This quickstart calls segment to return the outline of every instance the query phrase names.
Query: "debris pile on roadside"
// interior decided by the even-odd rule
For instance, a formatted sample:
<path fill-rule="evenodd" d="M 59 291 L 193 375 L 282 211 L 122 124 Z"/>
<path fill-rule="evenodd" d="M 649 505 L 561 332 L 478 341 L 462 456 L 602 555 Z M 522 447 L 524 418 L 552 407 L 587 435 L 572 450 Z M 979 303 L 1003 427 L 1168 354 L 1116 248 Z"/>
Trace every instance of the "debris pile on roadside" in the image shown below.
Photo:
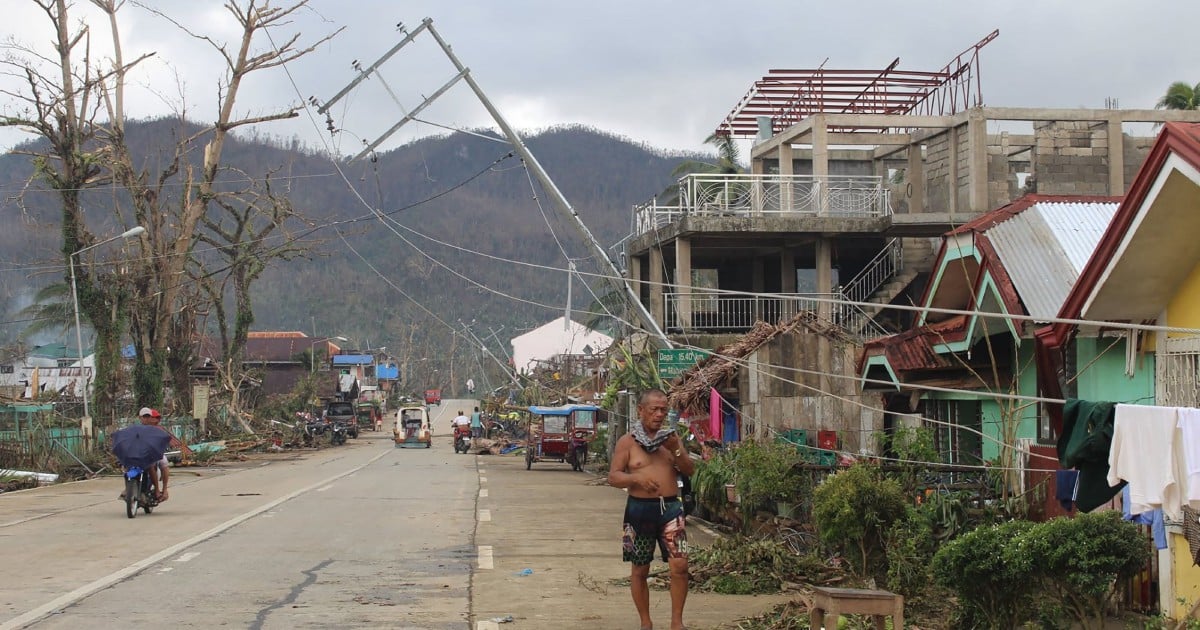
<path fill-rule="evenodd" d="M 525 446 L 523 442 L 513 440 L 505 436 L 493 438 L 472 438 L 471 452 L 475 454 L 490 454 L 494 455 L 509 454 Z"/>
<path fill-rule="evenodd" d="M 689 554 L 689 571 L 693 589 L 728 594 L 764 594 L 798 589 L 803 585 L 827 585 L 839 583 L 845 579 L 844 569 L 816 554 L 796 554 L 780 538 L 720 537 L 708 548 L 692 548 Z M 658 576 L 665 588 L 669 580 L 669 575 Z"/>

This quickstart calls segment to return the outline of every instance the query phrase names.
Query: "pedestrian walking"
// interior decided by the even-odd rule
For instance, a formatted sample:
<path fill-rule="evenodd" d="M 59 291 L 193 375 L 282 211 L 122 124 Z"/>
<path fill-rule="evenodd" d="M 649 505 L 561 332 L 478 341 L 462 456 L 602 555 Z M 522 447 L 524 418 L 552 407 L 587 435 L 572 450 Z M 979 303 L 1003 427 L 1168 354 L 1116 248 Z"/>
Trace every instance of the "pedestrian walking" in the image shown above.
<path fill-rule="evenodd" d="M 473 395 L 475 391 L 475 383 L 472 378 L 468 378 L 466 382 L 467 391 L 469 395 Z"/>
<path fill-rule="evenodd" d="M 660 548 L 670 570 L 671 630 L 683 630 L 683 611 L 688 589 L 688 561 L 683 502 L 677 490 L 678 474 L 691 475 L 695 466 L 676 432 L 663 426 L 668 410 L 666 394 L 658 388 L 641 393 L 638 405 L 638 421 L 634 422 L 630 432 L 619 439 L 615 448 L 609 474 L 610 486 L 628 489 L 623 528 L 623 560 L 631 563 L 631 593 L 643 630 L 654 627 L 649 612 L 649 590 L 647 580 L 655 549 Z"/>

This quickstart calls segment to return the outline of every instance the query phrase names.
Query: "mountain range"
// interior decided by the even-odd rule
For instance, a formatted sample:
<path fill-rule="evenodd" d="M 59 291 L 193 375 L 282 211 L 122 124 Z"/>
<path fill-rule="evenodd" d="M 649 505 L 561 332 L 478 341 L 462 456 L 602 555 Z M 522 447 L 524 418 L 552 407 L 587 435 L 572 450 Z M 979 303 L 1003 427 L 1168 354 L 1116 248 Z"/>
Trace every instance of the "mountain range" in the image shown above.
<path fill-rule="evenodd" d="M 346 336 L 357 347 L 406 347 L 417 354 L 447 352 L 468 337 L 452 337 L 449 329 L 465 324 L 482 337 L 494 329 L 503 341 L 560 316 L 566 308 L 568 255 L 585 273 L 602 270 L 580 236 L 508 143 L 488 129 L 427 137 L 354 163 L 307 149 L 299 144 L 243 134 L 225 146 L 225 162 L 257 178 L 269 172 L 275 186 L 283 188 L 305 222 L 292 224 L 290 232 L 309 248 L 306 258 L 272 265 L 255 287 L 254 330 L 299 330 L 320 336 Z M 670 174 L 682 162 L 706 157 L 659 150 L 591 128 L 570 125 L 527 134 L 524 141 L 592 233 L 606 248 L 629 234 L 631 207 L 663 191 L 675 178 Z M 26 325 L 16 313 L 30 302 L 37 288 L 63 279 L 58 195 L 30 177 L 33 161 L 19 150 L 37 150 L 36 142 L 0 157 L 0 291 L 6 310 L 0 325 L 0 342 L 15 342 Z M 161 163 L 174 138 L 196 128 L 176 120 L 161 119 L 131 123 L 126 131 L 135 154 L 151 166 Z M 119 206 L 120 190 L 89 190 L 84 199 L 97 234 L 116 233 L 113 207 Z M 574 309 L 586 308 L 594 299 L 576 276 L 571 290 Z"/>

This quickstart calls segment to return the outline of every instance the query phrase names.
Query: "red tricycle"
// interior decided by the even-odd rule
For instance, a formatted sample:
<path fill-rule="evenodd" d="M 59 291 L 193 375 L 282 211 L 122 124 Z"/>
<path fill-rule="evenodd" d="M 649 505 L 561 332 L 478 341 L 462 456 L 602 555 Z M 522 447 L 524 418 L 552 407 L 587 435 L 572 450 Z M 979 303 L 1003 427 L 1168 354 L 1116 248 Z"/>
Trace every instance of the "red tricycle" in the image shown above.
<path fill-rule="evenodd" d="M 597 414 L 601 408 L 590 405 L 569 404 L 557 407 L 530 406 L 529 411 L 528 439 L 525 455 L 526 469 L 530 469 L 535 461 L 549 460 L 570 463 L 574 471 L 582 471 L 587 458 L 588 447 L 595 435 Z"/>
<path fill-rule="evenodd" d="M 424 391 L 424 401 L 426 405 L 439 405 L 441 401 L 442 397 L 440 389 L 428 389 Z"/>

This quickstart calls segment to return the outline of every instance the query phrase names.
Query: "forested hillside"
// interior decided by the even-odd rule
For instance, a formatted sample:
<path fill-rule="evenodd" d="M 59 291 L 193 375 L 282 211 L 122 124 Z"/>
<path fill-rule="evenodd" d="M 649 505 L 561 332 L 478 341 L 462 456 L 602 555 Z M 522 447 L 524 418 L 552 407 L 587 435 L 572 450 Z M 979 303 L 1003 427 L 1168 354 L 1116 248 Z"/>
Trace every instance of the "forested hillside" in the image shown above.
<path fill-rule="evenodd" d="M 566 276 L 563 272 L 507 262 L 511 260 L 563 269 L 567 265 L 556 239 L 585 271 L 598 270 L 572 226 L 561 218 L 550 195 L 539 187 L 507 144 L 463 132 L 421 140 L 362 162 L 334 161 L 319 152 L 243 138 L 225 147 L 226 161 L 256 178 L 270 173 L 274 186 L 286 189 L 293 204 L 308 221 L 291 225 L 291 235 L 310 248 L 305 259 L 275 264 L 256 286 L 254 329 L 314 330 L 320 335 L 344 335 L 364 346 L 413 347 L 416 354 L 447 352 L 453 341 L 446 326 L 424 312 L 422 306 L 450 325 L 475 320 L 477 333 L 502 324 L 504 339 L 561 315 L 566 295 Z M 628 234 L 631 205 L 647 200 L 670 184 L 672 168 L 692 156 L 670 155 L 589 128 L 556 128 L 527 136 L 525 141 L 593 233 L 606 247 Z M 25 186 L 32 168 L 29 155 L 0 155 L 0 185 L 4 193 L 0 222 L 0 290 L 6 310 L 0 340 L 14 342 L 24 328 L 15 312 L 29 303 L 34 289 L 63 279 L 57 196 L 38 181 Z M 175 136 L 196 131 L 171 119 L 130 124 L 128 136 L 149 165 L 161 164 Z M 121 190 L 101 188 L 84 193 L 93 226 L 114 224 L 114 208 L 123 204 Z M 575 282 L 574 307 L 585 308 L 593 299 Z"/>

